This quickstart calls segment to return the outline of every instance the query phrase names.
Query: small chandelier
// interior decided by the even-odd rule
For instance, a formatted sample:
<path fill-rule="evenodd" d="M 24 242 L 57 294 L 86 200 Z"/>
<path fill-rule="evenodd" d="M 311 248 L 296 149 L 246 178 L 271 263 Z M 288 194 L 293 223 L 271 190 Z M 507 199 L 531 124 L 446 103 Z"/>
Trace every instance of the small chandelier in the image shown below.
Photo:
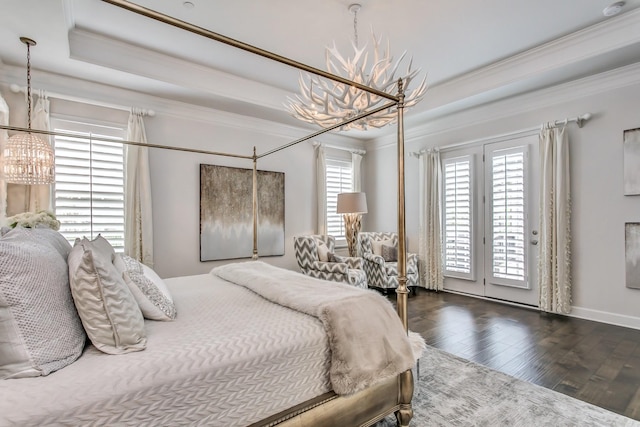
<path fill-rule="evenodd" d="M 285 106 L 293 116 L 303 121 L 319 125 L 324 128 L 329 127 L 376 107 L 387 101 L 386 99 L 351 86 L 336 82 L 328 82 L 317 76 L 302 73 L 299 80 L 300 92 L 293 98 L 289 97 Z M 361 7 L 360 3 L 348 6 L 354 17 L 354 57 L 345 59 L 337 49 L 334 40 L 333 47 L 326 49 L 326 67 L 328 72 L 393 95 L 397 90 L 398 79 L 395 75 L 406 54 L 406 50 L 395 64 L 390 54 L 390 47 L 387 39 L 385 51 L 381 52 L 382 37 L 378 38 L 372 32 L 373 44 L 373 64 L 368 66 L 369 53 L 366 45 L 362 48 L 358 48 L 357 14 Z M 369 127 L 379 128 L 396 121 L 397 115 L 390 108 L 342 127 L 341 130 L 357 129 L 365 130 Z M 409 108 L 421 100 L 427 88 L 425 77 L 417 88 L 405 93 L 404 107 Z M 410 83 L 419 73 L 420 69 L 412 70 L 412 58 L 410 58 L 406 73 L 402 78 L 404 88 L 408 88 Z"/>
<path fill-rule="evenodd" d="M 27 185 L 46 184 L 51 184 L 54 180 L 55 161 L 54 152 L 50 144 L 31 132 L 14 135 L 8 140 L 3 151 L 4 158 L 3 167 L 3 175 L 6 182 L 10 183 Z M 31 89 L 30 46 L 36 45 L 36 41 L 22 36 L 20 40 L 27 45 L 27 91 L 28 113 L 28 129 L 31 130 L 31 104 L 32 100 Z"/>

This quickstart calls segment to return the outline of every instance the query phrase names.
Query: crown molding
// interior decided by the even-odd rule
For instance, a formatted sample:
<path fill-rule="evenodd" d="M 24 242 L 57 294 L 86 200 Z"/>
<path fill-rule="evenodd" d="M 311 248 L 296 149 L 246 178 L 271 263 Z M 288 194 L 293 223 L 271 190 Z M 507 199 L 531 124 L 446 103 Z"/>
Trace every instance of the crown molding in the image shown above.
<path fill-rule="evenodd" d="M 52 73 L 40 70 L 32 70 L 33 76 L 33 88 L 37 89 L 76 96 L 82 98 L 95 100 L 100 102 L 134 106 L 138 108 L 149 109 L 156 111 L 156 116 L 148 120 L 159 120 L 162 116 L 206 123 L 212 125 L 253 132 L 258 134 L 293 140 L 309 135 L 308 129 L 300 128 L 254 117 L 251 117 L 155 96 L 143 93 Z M 8 86 L 15 83 L 22 85 L 24 78 L 24 68 L 5 64 L 1 66 L 0 83 Z M 347 144 L 354 147 L 363 147 L 363 142 L 358 139 L 334 133 L 327 133 L 316 139 L 325 142 L 340 144 Z"/>
<path fill-rule="evenodd" d="M 616 69 L 533 92 L 486 104 L 431 120 L 424 125 L 411 128 L 405 134 L 405 143 L 410 143 L 440 134 L 446 133 L 492 121 L 506 118 L 555 105 L 634 85 L 640 84 L 640 62 Z M 371 150 L 378 150 L 388 148 L 396 144 L 395 135 L 389 135 L 372 141 L 367 147 Z"/>
<path fill-rule="evenodd" d="M 618 49 L 640 43 L 640 8 L 591 26 L 533 48 L 431 87 L 423 101 L 428 109 L 436 108 L 529 79 L 593 58 Z"/>
<path fill-rule="evenodd" d="M 277 110 L 284 110 L 282 102 L 290 94 L 282 89 L 220 71 L 209 67 L 135 45 L 84 29 L 73 28 L 68 33 L 70 58 L 124 72 L 192 89 L 201 92 Z"/>

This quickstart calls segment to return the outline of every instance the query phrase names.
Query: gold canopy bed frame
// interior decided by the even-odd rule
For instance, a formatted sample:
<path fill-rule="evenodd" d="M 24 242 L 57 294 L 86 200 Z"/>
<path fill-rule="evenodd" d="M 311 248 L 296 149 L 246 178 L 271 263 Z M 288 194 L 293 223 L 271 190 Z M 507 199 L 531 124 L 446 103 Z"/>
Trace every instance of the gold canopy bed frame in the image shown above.
<path fill-rule="evenodd" d="M 257 232 L 258 209 L 257 194 L 257 160 L 374 114 L 395 107 L 397 108 L 397 140 L 398 264 L 397 312 L 407 333 L 408 331 L 407 306 L 408 294 L 406 271 L 407 253 L 406 249 L 404 141 L 404 90 L 402 78 L 398 82 L 398 95 L 392 95 L 239 41 L 124 0 L 101 0 L 107 3 L 201 36 L 253 53 L 284 64 L 370 93 L 389 100 L 386 104 L 268 151 L 258 155 L 254 146 L 252 156 L 129 141 L 115 141 L 127 145 L 133 145 L 252 160 L 253 164 L 253 259 L 258 259 Z M 342 396 L 329 392 L 251 425 L 250 427 L 285 426 L 369 426 L 395 412 L 399 426 L 407 427 L 413 415 L 411 403 L 414 389 L 412 370 L 408 370 L 395 377 L 377 384 L 352 395 Z M 60 136 L 77 136 L 58 132 L 0 125 L 0 129 Z M 113 140 L 91 136 L 95 140 Z"/>

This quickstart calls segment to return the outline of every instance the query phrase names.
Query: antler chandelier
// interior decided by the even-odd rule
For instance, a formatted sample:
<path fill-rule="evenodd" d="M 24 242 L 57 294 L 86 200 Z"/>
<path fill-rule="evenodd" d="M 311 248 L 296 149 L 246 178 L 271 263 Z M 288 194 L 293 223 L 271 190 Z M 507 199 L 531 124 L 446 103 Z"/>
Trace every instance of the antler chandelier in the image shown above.
<path fill-rule="evenodd" d="M 285 106 L 293 116 L 303 121 L 319 125 L 324 128 L 329 127 L 376 107 L 387 101 L 386 99 L 351 86 L 336 82 L 328 82 L 317 76 L 301 73 L 299 81 L 301 93 L 289 98 Z M 406 55 L 406 50 L 395 63 L 390 55 L 390 47 L 387 39 L 386 49 L 382 51 L 382 37 L 378 38 L 372 32 L 373 46 L 372 55 L 373 61 L 369 67 L 369 53 L 366 45 L 362 48 L 358 48 L 357 14 L 361 7 L 361 4 L 351 4 L 348 9 L 354 16 L 354 57 L 344 59 L 333 42 L 333 47 L 326 49 L 326 67 L 328 72 L 393 95 L 397 90 L 398 79 L 403 79 L 403 88 L 408 88 L 411 82 L 419 73 L 420 69 L 412 70 L 412 57 L 409 61 L 404 77 L 396 77 L 396 73 Z M 369 127 L 380 128 L 395 121 L 397 115 L 390 108 L 342 127 L 341 130 L 357 129 L 365 130 Z M 418 87 L 405 93 L 404 107 L 409 108 L 421 100 L 427 88 L 425 76 Z"/>

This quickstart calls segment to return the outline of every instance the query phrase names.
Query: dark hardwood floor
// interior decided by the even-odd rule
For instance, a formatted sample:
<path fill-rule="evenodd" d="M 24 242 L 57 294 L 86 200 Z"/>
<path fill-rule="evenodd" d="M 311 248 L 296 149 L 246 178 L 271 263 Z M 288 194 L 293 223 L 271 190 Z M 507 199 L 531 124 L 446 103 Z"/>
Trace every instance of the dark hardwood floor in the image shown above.
<path fill-rule="evenodd" d="M 640 421 L 640 330 L 621 327 L 557 315 L 542 314 L 538 311 L 451 293 L 426 291 L 421 288 L 416 295 L 409 298 L 409 329 L 420 333 L 430 345 L 513 376 L 557 391 Z M 388 297 L 395 302 L 395 294 L 391 293 Z"/>

